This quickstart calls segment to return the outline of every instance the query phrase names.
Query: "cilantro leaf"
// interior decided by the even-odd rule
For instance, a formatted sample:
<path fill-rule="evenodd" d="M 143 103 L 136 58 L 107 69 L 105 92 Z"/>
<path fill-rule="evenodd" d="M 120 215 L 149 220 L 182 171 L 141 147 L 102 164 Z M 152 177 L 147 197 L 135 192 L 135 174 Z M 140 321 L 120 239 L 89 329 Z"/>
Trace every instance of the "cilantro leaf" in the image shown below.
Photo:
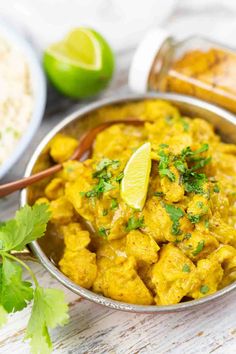
<path fill-rule="evenodd" d="M 182 271 L 188 273 L 190 272 L 190 268 L 188 264 L 184 264 L 182 268 Z"/>
<path fill-rule="evenodd" d="M 31 317 L 28 324 L 25 338 L 30 339 L 32 352 L 36 354 L 41 353 L 47 354 L 51 352 L 52 345 L 48 330 L 50 328 L 54 328 L 58 325 L 65 325 L 68 321 L 68 307 L 65 302 L 64 295 L 61 291 L 54 289 L 44 289 L 38 286 L 35 290 L 34 296 L 34 300 Z"/>
<path fill-rule="evenodd" d="M 204 240 L 200 240 L 202 241 L 198 242 L 198 244 L 196 248 L 192 253 L 193 256 L 197 256 L 203 249 L 205 244 L 205 241 Z"/>
<path fill-rule="evenodd" d="M 20 209 L 16 214 L 15 219 L 5 222 L 0 228 L 0 232 L 1 250 L 7 251 L 12 250 L 22 250 L 29 243 L 38 238 L 43 236 L 46 230 L 46 226 L 48 221 L 49 221 L 50 215 L 47 204 L 36 204 L 32 207 L 27 205 Z"/>
<path fill-rule="evenodd" d="M 189 220 L 190 220 L 191 223 L 195 224 L 199 222 L 200 222 L 202 215 L 197 215 L 189 214 L 187 215 Z"/>
<path fill-rule="evenodd" d="M 7 319 L 7 312 L 1 304 L 0 307 L 0 329 L 5 323 L 6 325 Z"/>
<path fill-rule="evenodd" d="M 160 159 L 159 164 L 159 168 L 158 166 L 160 176 L 163 177 L 167 177 L 173 182 L 174 182 L 176 178 L 174 174 L 169 168 L 169 156 L 162 150 L 160 150 L 158 154 L 159 154 Z"/>
<path fill-rule="evenodd" d="M 200 292 L 205 295 L 206 294 L 209 292 L 209 288 L 208 285 L 202 285 L 200 289 Z"/>
<path fill-rule="evenodd" d="M 139 228 L 144 227 L 144 218 L 143 216 L 140 218 L 133 216 L 131 217 L 130 217 L 127 224 L 126 229 L 128 231 L 134 230 Z"/>
<path fill-rule="evenodd" d="M 119 175 L 115 178 L 116 182 L 120 182 L 123 178 L 124 177 L 124 173 L 122 172 L 120 173 L 119 174 Z"/>
<path fill-rule="evenodd" d="M 119 205 L 117 199 L 115 198 L 113 198 L 111 202 L 111 209 L 116 209 L 118 206 Z"/>
<path fill-rule="evenodd" d="M 33 289 L 31 288 L 32 284 L 28 282 L 22 280 L 22 268 L 17 264 L 6 257 L 3 257 L 3 263 L 0 267 L 0 303 L 8 313 L 19 311 L 28 305 L 28 301 L 32 300 L 33 296 Z"/>
<path fill-rule="evenodd" d="M 182 232 L 180 228 L 180 226 L 179 219 L 183 217 L 184 215 L 184 213 L 182 209 L 178 207 L 172 206 L 174 205 L 162 203 L 162 205 L 165 209 L 173 223 L 171 231 L 172 231 L 172 234 L 176 235 L 180 235 Z"/>

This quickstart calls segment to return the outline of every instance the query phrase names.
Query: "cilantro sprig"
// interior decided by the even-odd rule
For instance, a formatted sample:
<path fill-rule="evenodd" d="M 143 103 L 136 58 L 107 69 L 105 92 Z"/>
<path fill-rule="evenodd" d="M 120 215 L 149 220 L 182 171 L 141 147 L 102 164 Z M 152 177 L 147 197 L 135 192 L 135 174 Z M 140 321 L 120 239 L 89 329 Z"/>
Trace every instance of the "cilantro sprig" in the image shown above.
<path fill-rule="evenodd" d="M 171 230 L 172 234 L 177 236 L 182 234 L 182 230 L 180 228 L 180 224 L 179 220 L 184 216 L 184 213 L 182 209 L 173 205 L 164 203 L 162 203 L 162 205 L 165 209 L 173 223 L 172 224 Z"/>
<path fill-rule="evenodd" d="M 65 301 L 63 292 L 55 289 L 45 289 L 40 286 L 35 275 L 29 266 L 24 262 L 13 255 L 11 251 L 22 251 L 28 243 L 43 236 L 46 230 L 46 227 L 50 217 L 50 213 L 46 204 L 40 204 L 32 207 L 26 206 L 17 211 L 14 219 L 5 222 L 0 225 L 0 255 L 1 259 L 0 270 L 0 325 L 6 324 L 7 318 L 7 314 L 23 310 L 33 300 L 33 305 L 31 315 L 28 324 L 25 339 L 30 339 L 31 349 L 32 353 L 49 353 L 52 349 L 52 345 L 49 333 L 49 328 L 54 328 L 58 325 L 64 325 L 68 320 L 68 306 Z M 33 283 L 23 280 L 22 273 L 23 268 L 28 271 L 32 279 Z"/>
<path fill-rule="evenodd" d="M 103 158 L 96 166 L 96 169 L 94 173 L 93 171 L 92 177 L 98 179 L 98 183 L 90 190 L 86 192 L 82 192 L 83 197 L 84 195 L 88 198 L 100 197 L 101 195 L 102 194 L 115 188 L 111 182 L 112 174 L 108 169 L 110 167 L 114 170 L 116 170 L 120 165 L 120 161 L 118 160 L 111 160 L 107 158 Z"/>

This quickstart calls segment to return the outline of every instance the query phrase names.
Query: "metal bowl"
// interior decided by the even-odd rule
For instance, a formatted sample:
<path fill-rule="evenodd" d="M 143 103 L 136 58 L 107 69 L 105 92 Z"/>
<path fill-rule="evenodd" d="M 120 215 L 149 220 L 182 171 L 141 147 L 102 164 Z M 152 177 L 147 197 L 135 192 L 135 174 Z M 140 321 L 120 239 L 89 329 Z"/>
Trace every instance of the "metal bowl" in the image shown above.
<path fill-rule="evenodd" d="M 199 100 L 186 96 L 174 94 L 147 94 L 136 96 L 130 95 L 118 98 L 106 99 L 90 105 L 85 108 L 80 109 L 67 117 L 54 128 L 41 142 L 33 154 L 29 162 L 25 172 L 25 176 L 29 176 L 32 172 L 36 163 L 49 141 L 59 132 L 65 132 L 79 138 L 87 129 L 100 123 L 103 119 L 108 121 L 108 117 L 101 118 L 100 121 L 92 119 L 91 115 L 94 111 L 106 106 L 115 105 L 121 105 L 128 102 L 133 102 L 148 99 L 161 99 L 169 102 L 178 107 L 182 114 L 191 117 L 200 117 L 209 121 L 213 124 L 224 141 L 236 143 L 236 119 L 233 115 L 222 109 Z M 33 253 L 46 269 L 66 287 L 82 297 L 99 304 L 115 309 L 125 311 L 141 313 L 160 313 L 173 312 L 193 309 L 193 308 L 217 299 L 236 289 L 236 282 L 211 295 L 199 299 L 168 306 L 146 306 L 130 304 L 117 301 L 105 297 L 83 288 L 76 284 L 63 274 L 56 266 L 49 256 L 50 250 L 58 248 L 57 241 L 52 239 L 47 235 L 39 241 L 32 242 L 29 246 Z M 30 190 L 23 190 L 21 193 L 21 207 L 27 203 L 32 203 Z"/>

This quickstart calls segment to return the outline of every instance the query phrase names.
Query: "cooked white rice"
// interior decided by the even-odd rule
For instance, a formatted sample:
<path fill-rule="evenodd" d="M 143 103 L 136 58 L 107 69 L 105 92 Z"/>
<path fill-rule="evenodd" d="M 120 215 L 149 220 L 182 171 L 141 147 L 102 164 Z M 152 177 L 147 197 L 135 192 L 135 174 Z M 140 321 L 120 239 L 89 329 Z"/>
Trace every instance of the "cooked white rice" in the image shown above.
<path fill-rule="evenodd" d="M 29 68 L 27 61 L 23 53 L 13 45 L 9 43 L 4 39 L 0 37 L 0 167 L 14 151 L 16 149 L 18 141 L 26 130 L 30 121 L 32 115 L 33 99 L 32 89 Z"/>

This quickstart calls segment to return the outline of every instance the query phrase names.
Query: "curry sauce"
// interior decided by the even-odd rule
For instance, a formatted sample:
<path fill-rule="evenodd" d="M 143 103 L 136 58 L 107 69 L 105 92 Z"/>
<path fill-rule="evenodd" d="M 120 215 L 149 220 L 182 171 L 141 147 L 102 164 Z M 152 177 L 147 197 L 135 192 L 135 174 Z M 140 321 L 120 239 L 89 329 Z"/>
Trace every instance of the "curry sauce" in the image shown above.
<path fill-rule="evenodd" d="M 113 299 L 129 303 L 145 305 L 168 305 L 209 295 L 235 281 L 236 275 L 236 145 L 223 143 L 211 124 L 200 118 L 183 117 L 175 107 L 163 101 L 148 100 L 119 107 L 111 107 L 106 111 L 100 110 L 98 115 L 128 117 L 132 111 L 146 122 L 142 127 L 118 124 L 109 127 L 97 135 L 91 157 L 83 162 L 66 160 L 74 151 L 77 141 L 72 137 L 59 134 L 49 143 L 48 154 L 55 162 L 63 162 L 63 170 L 55 175 L 46 185 L 36 203 L 48 203 L 51 211 L 50 227 L 64 240 L 64 250 L 58 264 L 62 272 L 78 285 Z M 127 162 L 135 150 L 146 142 L 151 142 L 152 165 L 146 201 L 143 210 L 133 210 L 123 201 L 120 194 L 120 185 Z"/>

